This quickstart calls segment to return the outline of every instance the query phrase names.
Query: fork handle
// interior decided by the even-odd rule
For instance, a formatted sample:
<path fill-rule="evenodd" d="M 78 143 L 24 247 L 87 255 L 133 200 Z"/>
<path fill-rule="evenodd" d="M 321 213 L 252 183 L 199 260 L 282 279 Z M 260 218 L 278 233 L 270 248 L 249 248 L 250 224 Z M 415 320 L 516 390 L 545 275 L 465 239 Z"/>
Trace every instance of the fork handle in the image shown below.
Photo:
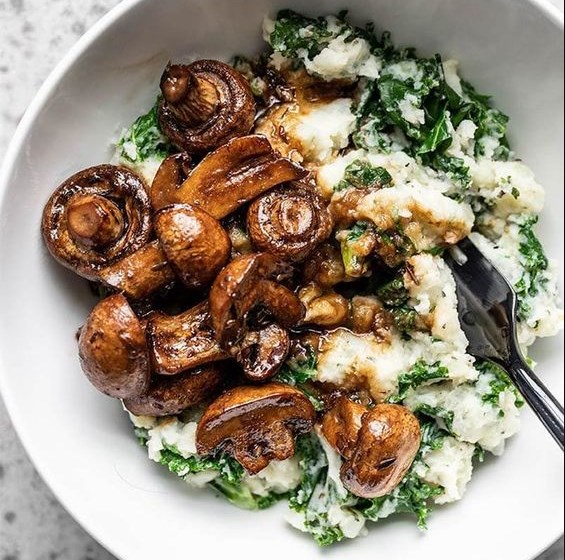
<path fill-rule="evenodd" d="M 553 396 L 549 390 L 526 364 L 523 360 L 518 358 L 510 364 L 508 372 L 517 388 L 524 398 L 553 437 L 563 452 L 564 446 L 564 408 L 557 399 Z"/>

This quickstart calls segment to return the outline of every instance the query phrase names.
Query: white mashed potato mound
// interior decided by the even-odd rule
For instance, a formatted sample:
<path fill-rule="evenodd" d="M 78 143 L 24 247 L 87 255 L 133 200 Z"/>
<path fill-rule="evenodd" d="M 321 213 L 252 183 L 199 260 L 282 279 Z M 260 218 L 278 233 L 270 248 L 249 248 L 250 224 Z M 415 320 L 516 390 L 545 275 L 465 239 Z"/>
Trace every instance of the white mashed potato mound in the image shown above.
<path fill-rule="evenodd" d="M 326 81 L 339 80 L 353 80 L 363 77 L 374 79 L 378 78 L 382 65 L 381 60 L 373 55 L 368 41 L 359 37 L 351 39 L 352 29 L 344 25 L 333 15 L 326 18 L 328 32 L 333 36 L 330 42 L 320 53 L 312 58 L 306 50 L 299 50 L 297 54 L 310 74 Z M 263 25 L 263 36 L 268 43 L 275 28 L 275 22 L 270 18 L 265 18 Z M 287 61 L 276 52 L 272 63 L 279 68 Z M 306 27 L 300 30 L 301 35 L 305 37 L 312 36 L 312 28 Z"/>
<path fill-rule="evenodd" d="M 446 244 L 454 244 L 469 235 L 473 226 L 475 217 L 469 205 L 459 203 L 440 193 L 416 184 L 405 184 L 382 189 L 369 193 L 360 202 L 355 216 L 361 220 L 371 220 L 380 231 L 394 230 L 401 222 L 404 233 L 412 242 L 417 252 L 427 251 Z"/>
<path fill-rule="evenodd" d="M 416 473 L 425 481 L 435 486 L 443 487 L 443 493 L 434 498 L 435 504 L 446 504 L 461 500 L 472 477 L 473 469 L 473 459 L 475 452 L 475 445 L 459 441 L 452 437 L 445 437 L 441 449 L 431 450 L 424 453 L 422 460 L 416 467 Z"/>
<path fill-rule="evenodd" d="M 484 449 L 496 455 L 503 454 L 505 441 L 517 433 L 520 426 L 520 417 L 514 394 L 508 389 L 500 400 L 500 408 L 484 402 L 483 395 L 489 392 L 488 384 L 484 383 L 478 386 L 470 384 L 465 384 L 454 386 L 450 383 L 443 383 L 421 387 L 410 391 L 404 402 L 410 409 L 415 410 L 422 405 L 429 407 L 441 409 L 453 413 L 453 419 L 452 430 L 459 440 L 472 444 L 478 444 Z M 486 393 L 480 392 L 481 386 Z"/>
<path fill-rule="evenodd" d="M 294 135 L 303 148 L 302 153 L 306 161 L 322 163 L 327 161 L 338 151 L 346 147 L 349 143 L 349 138 L 355 128 L 356 118 L 352 111 L 352 99 L 340 98 L 326 104 L 320 104 L 298 117 L 299 121 L 294 130 Z"/>
<path fill-rule="evenodd" d="M 299 485 L 301 478 L 301 471 L 296 457 L 283 461 L 273 461 L 262 471 L 256 475 L 245 475 L 242 482 L 249 488 L 254 495 L 267 497 L 272 493 L 283 494 L 295 489 Z"/>
<path fill-rule="evenodd" d="M 565 319 L 564 312 L 560 307 L 560 300 L 558 286 L 558 263 L 550 259 L 548 268 L 544 275 L 546 282 L 539 290 L 535 296 L 527 298 L 526 302 L 530 308 L 527 321 L 519 321 L 518 326 L 518 335 L 520 343 L 526 347 L 532 345 L 538 337 L 549 337 L 557 335 L 563 328 Z M 520 263 L 521 254 L 519 249 L 520 241 L 519 225 L 512 223 L 508 223 L 503 226 L 503 230 L 499 238 L 494 242 L 478 232 L 473 232 L 470 237 L 480 250 L 489 258 L 512 285 L 516 285 L 521 279 L 524 273 L 523 267 Z"/>
<path fill-rule="evenodd" d="M 533 171 L 523 163 L 518 161 L 492 161 L 484 159 L 471 166 L 472 187 L 473 191 L 488 204 L 495 216 L 505 218 L 511 215 L 524 213 L 537 214 L 543 210 L 545 195 L 544 189 L 536 182 Z"/>

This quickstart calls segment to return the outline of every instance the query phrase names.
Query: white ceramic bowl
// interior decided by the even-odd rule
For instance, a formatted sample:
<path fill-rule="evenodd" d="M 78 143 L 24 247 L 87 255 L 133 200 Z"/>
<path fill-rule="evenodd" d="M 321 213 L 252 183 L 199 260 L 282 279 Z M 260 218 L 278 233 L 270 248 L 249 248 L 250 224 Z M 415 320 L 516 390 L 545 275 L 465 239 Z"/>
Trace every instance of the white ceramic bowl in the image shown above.
<path fill-rule="evenodd" d="M 98 394 L 80 373 L 74 334 L 94 303 L 85 282 L 55 264 L 42 246 L 39 230 L 41 210 L 50 192 L 73 171 L 108 160 L 108 141 L 152 101 L 163 65 L 169 59 L 188 54 L 220 57 L 239 52 L 254 53 L 259 47 L 262 16 L 284 6 L 303 10 L 306 3 L 314 14 L 334 12 L 348 4 L 357 21 L 374 20 L 380 29 L 391 29 L 399 42 L 460 59 L 465 76 L 487 92 L 512 116 L 511 140 L 548 190 L 548 204 L 542 222 L 542 233 L 551 255 L 563 255 L 563 17 L 543 1 L 511 0 L 288 0 L 133 0 L 122 3 L 81 40 L 50 77 L 26 115 L 9 150 L 0 184 L 0 378 L 3 395 L 20 437 L 43 477 L 70 511 L 86 529 L 123 560 L 200 557 L 257 560 L 261 558 L 347 558 L 379 557 L 385 559 L 531 560 L 563 530 L 563 458 L 529 410 L 524 415 L 524 428 L 503 457 L 479 468 L 462 503 L 436 511 L 425 536 L 419 533 L 410 519 L 384 523 L 372 531 L 370 537 L 324 552 L 285 525 L 281 509 L 261 514 L 242 512 L 206 493 L 189 490 L 183 483 L 148 460 L 135 440 L 119 404 Z M 558 339 L 537 345 L 541 373 L 558 395 L 563 396 L 563 340 Z"/>

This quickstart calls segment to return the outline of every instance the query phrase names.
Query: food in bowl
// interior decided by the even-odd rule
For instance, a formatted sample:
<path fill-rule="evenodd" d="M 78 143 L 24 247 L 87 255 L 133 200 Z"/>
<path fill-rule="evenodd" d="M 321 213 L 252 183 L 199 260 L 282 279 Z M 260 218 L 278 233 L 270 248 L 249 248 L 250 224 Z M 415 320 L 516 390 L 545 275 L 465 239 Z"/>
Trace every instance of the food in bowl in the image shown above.
<path fill-rule="evenodd" d="M 455 283 L 441 253 L 469 235 L 513 283 L 520 299 L 519 336 L 525 349 L 539 337 L 555 335 L 562 327 L 553 263 L 546 257 L 533 229 L 543 205 L 543 190 L 527 167 L 512 152 L 505 135 L 508 118 L 459 76 L 457 62 L 394 47 L 389 35 L 351 26 L 345 14 L 314 19 L 284 10 L 263 26 L 269 48 L 255 59 L 236 58 L 231 65 L 207 60 L 166 66 L 156 104 L 119 136 L 113 162 L 81 171 L 60 185 L 45 207 L 42 228 L 51 255 L 89 281 L 102 298 L 79 333 L 81 367 L 95 388 L 122 401 L 149 456 L 193 486 L 207 486 L 240 507 L 259 510 L 287 499 L 291 524 L 326 545 L 365 534 L 366 525 L 397 513 L 412 513 L 423 529 L 432 506 L 462 499 L 475 465 L 487 453 L 502 454 L 506 440 L 518 432 L 521 399 L 502 369 L 470 357 L 459 319 Z"/>

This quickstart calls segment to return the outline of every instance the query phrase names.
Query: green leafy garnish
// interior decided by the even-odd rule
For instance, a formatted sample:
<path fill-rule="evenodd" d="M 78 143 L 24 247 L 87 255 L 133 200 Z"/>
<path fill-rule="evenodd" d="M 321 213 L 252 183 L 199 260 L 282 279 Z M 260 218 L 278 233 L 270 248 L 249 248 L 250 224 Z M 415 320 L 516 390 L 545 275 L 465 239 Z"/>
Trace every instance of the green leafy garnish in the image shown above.
<path fill-rule="evenodd" d="M 492 379 L 489 384 L 491 390 L 482 396 L 482 401 L 489 404 L 494 407 L 499 409 L 499 415 L 504 417 L 504 412 L 500 406 L 500 398 L 502 394 L 508 391 L 512 392 L 515 397 L 515 407 L 520 408 L 525 405 L 525 401 L 507 374 L 502 368 L 491 362 L 481 361 L 476 363 L 475 368 L 483 375 L 491 375 Z"/>
<path fill-rule="evenodd" d="M 152 158 L 163 160 L 170 154 L 171 146 L 161 131 L 158 118 L 158 108 L 160 100 L 159 99 L 148 113 L 139 117 L 122 135 L 117 144 L 118 151 L 121 158 L 132 163 L 139 163 Z"/>
<path fill-rule="evenodd" d="M 363 222 L 358 222 L 353 225 L 351 229 L 342 232 L 341 249 L 342 260 L 344 264 L 346 275 L 357 278 L 363 276 L 367 271 L 366 255 L 358 250 L 363 248 L 357 243 L 371 228 L 370 224 Z"/>
<path fill-rule="evenodd" d="M 334 188 L 335 192 L 339 192 L 351 188 L 380 188 L 392 184 L 392 177 L 386 169 L 382 167 L 373 167 L 367 162 L 360 160 L 356 160 L 349 165 L 345 171 L 344 177 Z"/>
<path fill-rule="evenodd" d="M 399 403 L 406 399 L 409 391 L 417 388 L 425 384 L 429 384 L 441 381 L 449 378 L 449 370 L 439 362 L 432 364 L 428 364 L 423 361 L 418 361 L 409 371 L 401 375 L 398 380 L 398 390 L 397 394 L 389 398 L 389 402 L 395 403 Z"/>

